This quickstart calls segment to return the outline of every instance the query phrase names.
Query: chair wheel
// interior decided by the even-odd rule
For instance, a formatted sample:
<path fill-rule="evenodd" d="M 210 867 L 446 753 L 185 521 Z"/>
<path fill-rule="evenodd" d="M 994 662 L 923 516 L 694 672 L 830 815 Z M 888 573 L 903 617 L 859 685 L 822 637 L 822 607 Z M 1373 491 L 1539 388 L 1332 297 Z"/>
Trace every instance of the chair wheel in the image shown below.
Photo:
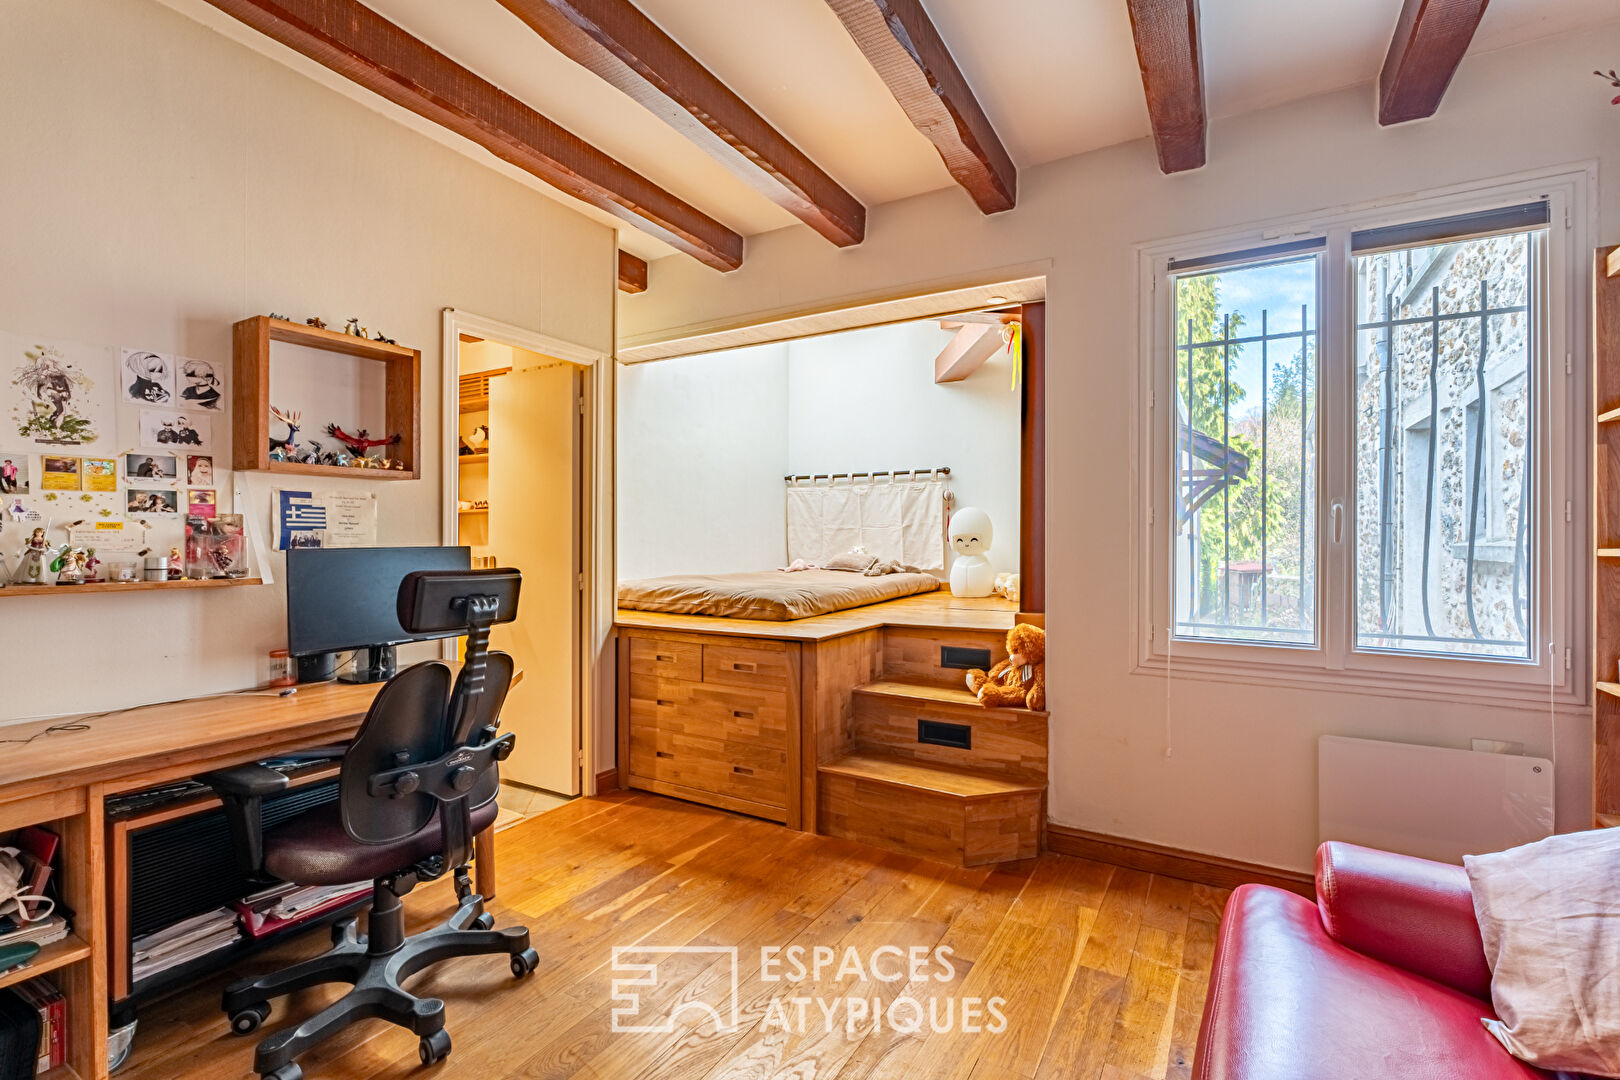
<path fill-rule="evenodd" d="M 485 912 L 475 919 L 472 925 L 477 929 L 486 931 L 494 929 L 495 924 L 495 920 L 492 914 Z"/>
<path fill-rule="evenodd" d="M 249 1005 L 231 1015 L 229 1020 L 232 1033 L 239 1035 L 248 1035 L 257 1030 L 270 1015 L 271 1009 L 268 1003 L 261 1002 Z"/>
<path fill-rule="evenodd" d="M 431 1065 L 446 1058 L 452 1050 L 451 1038 L 447 1030 L 441 1029 L 428 1036 L 422 1037 L 419 1043 L 419 1056 L 423 1065 Z"/>
<path fill-rule="evenodd" d="M 271 1072 L 262 1074 L 261 1080 L 303 1080 L 303 1073 L 301 1067 L 295 1063 L 289 1063 Z"/>
<path fill-rule="evenodd" d="M 510 957 L 510 964 L 514 977 L 522 978 L 536 970 L 539 960 L 538 954 L 535 949 L 529 948 Z"/>

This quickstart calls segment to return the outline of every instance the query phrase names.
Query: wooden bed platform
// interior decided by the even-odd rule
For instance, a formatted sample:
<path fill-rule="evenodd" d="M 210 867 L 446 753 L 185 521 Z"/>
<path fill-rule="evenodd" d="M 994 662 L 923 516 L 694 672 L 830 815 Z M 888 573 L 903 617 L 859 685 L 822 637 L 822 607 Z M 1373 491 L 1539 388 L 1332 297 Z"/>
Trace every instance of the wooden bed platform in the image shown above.
<path fill-rule="evenodd" d="M 1020 618 L 1015 605 L 1001 598 L 956 598 L 942 591 L 786 622 L 618 611 L 618 753 L 620 784 L 777 821 L 794 829 L 846 837 L 963 866 L 1030 858 L 1042 847 L 1047 769 L 1047 714 L 1028 709 L 983 709 L 965 687 L 965 671 L 1004 659 L 1006 633 Z"/>

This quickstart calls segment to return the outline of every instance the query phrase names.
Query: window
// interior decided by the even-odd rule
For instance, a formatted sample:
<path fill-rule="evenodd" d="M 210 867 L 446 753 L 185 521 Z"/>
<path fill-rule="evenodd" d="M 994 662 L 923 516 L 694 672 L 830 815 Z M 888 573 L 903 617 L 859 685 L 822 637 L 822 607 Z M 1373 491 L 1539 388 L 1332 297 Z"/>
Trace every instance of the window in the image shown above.
<path fill-rule="evenodd" d="M 1288 672 L 1301 685 L 1374 683 L 1449 698 L 1581 694 L 1587 571 L 1585 563 L 1585 349 L 1581 208 L 1590 205 L 1590 173 L 1573 173 L 1424 199 L 1401 207 L 1327 213 L 1307 224 L 1155 245 L 1142 251 L 1145 424 L 1140 427 L 1147 541 L 1137 562 L 1142 621 L 1139 671 L 1189 668 L 1240 681 Z"/>
<path fill-rule="evenodd" d="M 1353 255 L 1356 310 L 1355 395 L 1355 592 L 1357 648 L 1527 660 L 1530 654 L 1535 526 L 1529 509 L 1535 445 L 1531 404 L 1534 230 L 1445 242 L 1426 242 Z"/>
<path fill-rule="evenodd" d="M 1194 639 L 1309 644 L 1316 641 L 1316 320 L 1319 261 L 1315 254 L 1184 270 L 1174 275 L 1175 459 L 1173 502 L 1175 513 L 1175 635 Z"/>

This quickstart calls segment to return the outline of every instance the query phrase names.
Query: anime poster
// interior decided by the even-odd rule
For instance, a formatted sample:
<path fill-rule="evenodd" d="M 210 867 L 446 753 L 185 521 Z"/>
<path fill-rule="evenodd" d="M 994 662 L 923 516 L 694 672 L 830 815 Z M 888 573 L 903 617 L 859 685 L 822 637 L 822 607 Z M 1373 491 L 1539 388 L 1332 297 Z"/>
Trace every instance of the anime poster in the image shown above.
<path fill-rule="evenodd" d="M 114 437 L 113 395 L 116 391 L 111 348 L 7 335 L 0 337 L 0 392 L 5 396 L 0 412 L 4 435 L 47 447 L 88 447 L 105 438 Z"/>
<path fill-rule="evenodd" d="M 126 400 L 135 404 L 169 405 L 173 402 L 175 383 L 175 360 L 170 356 L 145 350 L 125 348 L 121 350 L 121 379 Z"/>

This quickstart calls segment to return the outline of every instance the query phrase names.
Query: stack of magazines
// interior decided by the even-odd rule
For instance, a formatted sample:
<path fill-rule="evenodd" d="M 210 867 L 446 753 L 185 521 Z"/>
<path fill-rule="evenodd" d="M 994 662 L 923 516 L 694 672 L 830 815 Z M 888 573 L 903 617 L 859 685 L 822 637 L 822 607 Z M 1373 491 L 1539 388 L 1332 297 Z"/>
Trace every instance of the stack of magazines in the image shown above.
<path fill-rule="evenodd" d="M 69 925 L 66 918 L 59 914 L 52 914 L 46 918 L 27 923 L 19 923 L 10 916 L 0 917 L 0 947 L 25 943 L 31 943 L 43 946 L 62 940 L 68 935 Z"/>
<path fill-rule="evenodd" d="M 133 942 L 133 977 L 137 982 L 179 965 L 233 945 L 240 939 L 236 912 L 224 907 L 185 920 L 158 931 L 135 938 Z"/>
<path fill-rule="evenodd" d="M 235 905 L 245 931 L 251 938 L 260 938 L 285 928 L 318 918 L 369 894 L 373 888 L 371 882 L 357 882 L 342 885 L 298 886 L 283 883 L 244 898 Z"/>

